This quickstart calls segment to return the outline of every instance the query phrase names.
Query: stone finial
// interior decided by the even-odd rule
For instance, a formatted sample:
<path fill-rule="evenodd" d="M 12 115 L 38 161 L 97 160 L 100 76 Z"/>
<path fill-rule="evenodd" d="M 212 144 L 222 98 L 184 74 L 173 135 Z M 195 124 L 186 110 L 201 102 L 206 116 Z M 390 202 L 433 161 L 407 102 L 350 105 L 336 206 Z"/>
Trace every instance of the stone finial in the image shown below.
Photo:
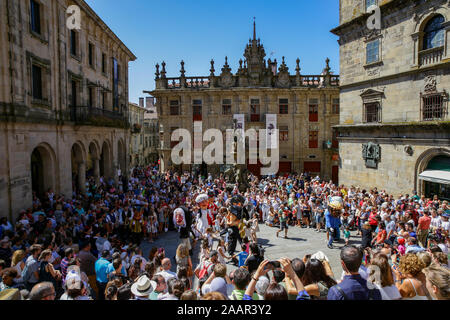
<path fill-rule="evenodd" d="M 327 73 L 325 74 L 330 74 L 331 69 L 329 65 L 330 60 L 328 57 L 326 60 L 326 68 L 323 70 Z"/>
<path fill-rule="evenodd" d="M 222 72 L 231 72 L 231 69 L 228 64 L 228 59 L 226 55 L 225 59 L 225 63 L 222 69 Z"/>
<path fill-rule="evenodd" d="M 185 77 L 185 73 L 184 64 L 185 64 L 183 60 L 182 60 L 180 64 L 181 64 L 181 68 L 180 73 L 181 73 L 181 77 Z"/>
<path fill-rule="evenodd" d="M 160 75 L 159 69 L 159 65 L 157 62 L 156 67 L 156 71 L 155 76 L 156 76 L 155 80 L 158 80 Z"/>
<path fill-rule="evenodd" d="M 283 55 L 282 60 L 282 62 L 279 68 L 279 71 L 282 72 L 287 72 L 288 70 L 288 68 L 285 63 L 285 58 Z M 276 63 L 276 60 L 275 61 Z"/>
<path fill-rule="evenodd" d="M 257 41 L 256 40 L 256 17 L 254 17 L 254 23 L 253 36 L 253 40 Z"/>
<path fill-rule="evenodd" d="M 300 65 L 300 60 L 301 59 L 297 58 L 296 63 L 296 69 L 295 69 L 297 74 L 298 74 L 299 76 L 300 72 L 301 69 L 299 63 Z"/>
<path fill-rule="evenodd" d="M 211 59 L 210 64 L 211 64 L 210 75 L 213 76 L 214 76 L 215 69 L 214 66 L 214 61 L 215 60 Z"/>
<path fill-rule="evenodd" d="M 241 58 L 239 61 L 239 69 L 241 70 L 242 69 L 243 61 Z"/>
<path fill-rule="evenodd" d="M 165 70 L 166 63 L 163 61 L 161 65 L 162 65 L 161 76 L 161 78 L 166 78 L 166 68 Z"/>

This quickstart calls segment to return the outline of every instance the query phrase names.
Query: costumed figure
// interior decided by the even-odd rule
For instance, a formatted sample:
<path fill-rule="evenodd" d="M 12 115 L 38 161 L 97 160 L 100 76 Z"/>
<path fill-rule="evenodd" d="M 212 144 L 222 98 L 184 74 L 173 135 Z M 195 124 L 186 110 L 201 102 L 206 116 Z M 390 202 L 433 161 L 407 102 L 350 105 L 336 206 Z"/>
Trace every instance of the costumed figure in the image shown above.
<path fill-rule="evenodd" d="M 341 225 L 341 220 L 340 218 L 344 207 L 342 198 L 338 196 L 331 197 L 331 199 L 325 212 L 325 218 L 327 231 L 329 232 L 329 237 L 328 248 L 333 249 L 333 241 L 340 240 L 340 234 L 339 229 Z"/>
<path fill-rule="evenodd" d="M 212 227 L 213 225 L 214 227 L 215 218 L 217 214 L 218 210 L 218 208 L 217 206 L 214 202 L 215 197 L 215 193 L 213 191 L 209 191 L 208 194 L 209 199 L 208 200 L 208 213 L 207 217 L 208 221 L 208 225 Z"/>
<path fill-rule="evenodd" d="M 191 228 L 192 224 L 192 213 L 185 207 L 180 207 L 174 210 L 173 221 L 175 226 L 178 230 L 180 234 L 180 243 L 185 245 L 188 249 L 191 256 L 193 255 L 193 250 L 190 241 L 190 233 L 193 233 Z"/>
<path fill-rule="evenodd" d="M 207 194 L 201 194 L 196 197 L 196 202 L 200 208 L 199 209 L 197 213 L 197 228 L 201 234 L 202 237 L 205 233 L 206 229 L 208 226 L 208 207 L 209 203 Z"/>
<path fill-rule="evenodd" d="M 238 241 L 242 244 L 242 239 L 245 235 L 245 225 L 243 219 L 244 212 L 243 211 L 243 205 L 245 200 L 242 196 L 238 195 L 231 199 L 230 204 L 231 206 L 228 211 L 227 218 L 226 216 L 227 231 L 229 235 L 228 240 L 229 240 L 228 249 L 229 256 L 233 256 Z"/>

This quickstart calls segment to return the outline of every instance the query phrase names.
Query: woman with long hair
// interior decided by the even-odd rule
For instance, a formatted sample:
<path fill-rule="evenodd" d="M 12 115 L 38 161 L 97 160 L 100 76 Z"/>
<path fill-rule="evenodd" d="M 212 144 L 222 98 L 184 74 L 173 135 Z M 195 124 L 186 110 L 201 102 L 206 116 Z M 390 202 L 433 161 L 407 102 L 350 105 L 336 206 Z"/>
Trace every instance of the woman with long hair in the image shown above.
<path fill-rule="evenodd" d="M 185 267 L 187 270 L 187 278 L 189 278 L 193 276 L 193 268 L 191 259 L 189 255 L 189 251 L 186 245 L 182 244 L 180 244 L 177 249 L 175 258 L 177 265 L 177 274 L 181 267 Z"/>
<path fill-rule="evenodd" d="M 323 264 L 320 260 L 312 258 L 308 260 L 305 265 L 305 270 L 304 274 L 302 278 L 302 282 L 304 283 L 305 289 L 312 298 L 316 300 L 325 300 L 328 294 L 328 290 L 337 283 L 332 277 L 328 275 L 325 268 Z"/>
<path fill-rule="evenodd" d="M 375 253 L 370 262 L 369 268 L 369 280 L 380 292 L 383 300 L 398 300 L 402 298 L 398 289 L 395 284 L 392 271 L 389 262 L 389 258 L 385 254 L 381 253 Z"/>

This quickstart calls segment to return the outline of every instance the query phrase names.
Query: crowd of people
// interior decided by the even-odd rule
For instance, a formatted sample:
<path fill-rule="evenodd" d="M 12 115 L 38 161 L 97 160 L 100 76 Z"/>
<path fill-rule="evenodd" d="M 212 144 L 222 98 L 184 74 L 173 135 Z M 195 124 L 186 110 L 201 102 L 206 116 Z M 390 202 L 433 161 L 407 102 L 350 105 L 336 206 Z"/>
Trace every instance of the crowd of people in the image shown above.
<path fill-rule="evenodd" d="M 3 217 L 0 221 L 0 299 L 59 300 L 343 300 L 450 299 L 448 251 L 450 205 L 434 196 L 431 200 L 416 193 L 394 196 L 376 188 L 367 190 L 352 186 L 338 186 L 307 174 L 296 174 L 259 178 L 250 174 L 248 180 L 250 186 L 243 194 L 236 185 L 229 185 L 223 177 L 201 176 L 195 173 L 158 172 L 157 166 L 133 168 L 129 179 L 110 180 L 90 178 L 86 181 L 86 193 L 76 192 L 70 197 L 59 196 L 51 190 L 41 197 L 34 196 L 33 207 L 21 213 L 15 222 Z M 324 235 L 324 247 L 336 251 L 335 243 L 345 243 L 340 252 L 342 270 L 333 270 L 323 248 L 315 248 L 310 253 L 291 259 L 267 260 L 262 246 L 258 244 L 258 234 L 261 224 L 276 228 L 276 237 L 282 233 L 286 239 L 290 228 L 309 228 Z M 154 247 L 144 256 L 141 247 L 142 240 L 151 243 L 168 232 L 178 232 L 180 241 L 176 253 L 168 253 L 164 247 Z M 357 245 L 350 239 L 351 231 L 358 237 Z M 238 267 L 229 271 L 231 263 Z M 194 264 L 198 253 L 200 262 Z"/>

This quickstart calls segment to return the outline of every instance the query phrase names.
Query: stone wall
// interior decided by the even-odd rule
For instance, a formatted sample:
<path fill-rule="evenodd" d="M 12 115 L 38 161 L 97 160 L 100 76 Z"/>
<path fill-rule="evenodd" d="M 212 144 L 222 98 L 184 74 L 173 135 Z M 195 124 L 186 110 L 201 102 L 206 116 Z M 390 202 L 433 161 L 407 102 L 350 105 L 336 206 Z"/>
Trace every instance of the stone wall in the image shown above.
<path fill-rule="evenodd" d="M 423 187 L 417 176 L 420 172 L 417 173 L 417 164 L 421 156 L 425 153 L 436 148 L 436 145 L 411 145 L 414 150 L 413 156 L 408 155 L 405 150 L 406 143 L 402 144 L 380 143 L 381 153 L 381 160 L 378 164 L 378 169 L 366 168 L 364 160 L 362 156 L 362 143 L 341 142 L 340 147 L 341 167 L 339 173 L 340 183 L 349 186 L 357 186 L 369 190 L 376 187 L 380 190 L 384 190 L 395 195 L 410 193 L 411 195 L 414 190 L 421 191 Z M 450 153 L 450 146 L 441 149 Z"/>

